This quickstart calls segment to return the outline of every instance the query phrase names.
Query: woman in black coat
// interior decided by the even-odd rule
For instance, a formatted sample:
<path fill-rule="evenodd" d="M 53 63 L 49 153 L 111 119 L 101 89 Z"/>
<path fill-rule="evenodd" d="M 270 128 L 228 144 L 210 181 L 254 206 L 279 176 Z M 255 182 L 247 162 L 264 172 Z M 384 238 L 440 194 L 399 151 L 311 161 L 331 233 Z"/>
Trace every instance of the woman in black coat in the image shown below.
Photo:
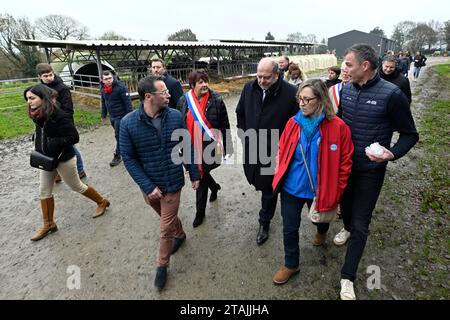
<path fill-rule="evenodd" d="M 97 203 L 97 207 L 96 212 L 93 217 L 95 218 L 104 214 L 110 203 L 107 199 L 103 197 L 93 188 L 84 184 L 80 179 L 77 172 L 76 161 L 76 157 L 72 146 L 79 141 L 79 136 L 72 119 L 71 115 L 65 112 L 58 107 L 56 102 L 57 92 L 42 83 L 24 90 L 24 97 L 28 105 L 28 114 L 35 124 L 35 150 L 44 155 L 56 159 L 56 168 L 50 171 L 40 170 L 40 198 L 43 220 L 43 225 L 31 239 L 33 241 L 41 240 L 49 233 L 57 231 L 57 226 L 54 220 L 54 206 L 53 189 L 56 174 L 59 174 L 61 177 L 71 189 L 82 194 Z"/>
<path fill-rule="evenodd" d="M 217 168 L 220 164 L 223 156 L 232 154 L 233 150 L 230 132 L 230 126 L 226 107 L 221 97 L 215 92 L 209 88 L 209 78 L 207 73 L 202 70 L 195 70 L 190 73 L 188 77 L 191 90 L 180 98 L 176 108 L 181 111 L 191 136 L 191 140 L 196 151 L 196 156 L 201 154 L 202 158 L 198 162 L 201 175 L 200 185 L 196 192 L 196 215 L 193 224 L 193 228 L 202 224 L 205 214 L 208 193 L 208 189 L 212 190 L 209 200 L 211 203 L 217 199 L 217 194 L 221 187 L 210 174 L 211 170 Z M 204 141 L 203 136 L 208 137 L 208 141 Z"/>

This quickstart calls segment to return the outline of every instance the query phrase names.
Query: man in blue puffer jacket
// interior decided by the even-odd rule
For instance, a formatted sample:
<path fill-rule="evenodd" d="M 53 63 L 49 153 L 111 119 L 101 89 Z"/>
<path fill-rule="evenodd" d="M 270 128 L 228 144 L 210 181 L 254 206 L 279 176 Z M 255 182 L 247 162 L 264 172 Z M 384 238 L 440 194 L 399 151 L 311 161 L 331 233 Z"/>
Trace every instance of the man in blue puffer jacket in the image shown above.
<path fill-rule="evenodd" d="M 121 161 L 121 156 L 119 142 L 119 136 L 121 119 L 128 113 L 132 111 L 132 106 L 126 85 L 122 82 L 114 78 L 114 77 L 111 71 L 104 71 L 102 74 L 102 84 L 100 85 L 102 108 L 101 112 L 102 124 L 106 121 L 107 114 L 109 113 L 110 121 L 115 131 L 116 147 L 113 159 L 110 163 L 110 167 L 117 166 Z"/>
<path fill-rule="evenodd" d="M 179 133 L 188 140 L 182 142 L 191 152 L 185 151 L 184 155 L 190 154 L 191 156 L 186 165 L 189 172 L 193 188 L 197 189 L 199 185 L 200 175 L 197 165 L 194 160 L 194 155 L 190 137 L 181 114 L 178 110 L 168 107 L 170 94 L 161 76 L 151 76 L 141 80 L 138 85 L 139 95 L 142 102 L 138 109 L 123 118 L 120 131 L 120 145 L 125 166 L 130 175 L 142 191 L 145 202 L 155 210 L 160 217 L 160 242 L 158 262 L 154 285 L 161 290 L 166 283 L 167 269 L 169 265 L 170 255 L 176 252 L 186 238 L 178 213 L 181 191 L 185 181 L 182 163 L 177 157 L 180 142 L 172 137 Z"/>

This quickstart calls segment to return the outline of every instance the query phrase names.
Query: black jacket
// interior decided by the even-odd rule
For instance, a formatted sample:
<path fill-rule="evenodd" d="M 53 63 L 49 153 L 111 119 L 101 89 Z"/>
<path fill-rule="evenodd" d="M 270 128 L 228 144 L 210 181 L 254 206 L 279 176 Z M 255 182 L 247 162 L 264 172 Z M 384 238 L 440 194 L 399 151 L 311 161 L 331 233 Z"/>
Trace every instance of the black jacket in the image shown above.
<path fill-rule="evenodd" d="M 183 90 L 180 82 L 171 76 L 167 73 L 167 72 L 163 75 L 165 79 L 164 81 L 171 97 L 170 98 L 169 104 L 168 106 L 172 108 L 177 108 L 178 103 L 179 99 L 183 96 Z"/>
<path fill-rule="evenodd" d="M 60 108 L 67 113 L 68 113 L 73 116 L 74 111 L 72 98 L 71 95 L 70 89 L 65 85 L 60 77 L 55 75 L 54 81 L 51 83 L 46 85 L 57 92 L 58 93 L 57 100 L 60 104 Z"/>
<path fill-rule="evenodd" d="M 58 108 L 55 108 L 47 120 L 35 120 L 35 137 L 34 142 L 36 150 L 46 155 L 53 157 L 59 157 L 59 161 L 62 162 L 66 161 L 72 158 L 75 154 L 73 149 L 73 145 L 79 142 L 79 136 L 72 119 L 73 119 L 71 115 Z"/>
<path fill-rule="evenodd" d="M 245 132 L 245 136 L 238 132 L 244 147 L 244 172 L 249 183 L 253 185 L 259 190 L 271 188 L 275 166 L 275 159 L 278 148 L 278 142 L 284 128 L 288 120 L 298 112 L 298 105 L 296 99 L 296 87 L 288 83 L 279 77 L 278 81 L 268 89 L 264 102 L 262 101 L 263 91 L 258 84 L 257 80 L 250 81 L 244 87 L 242 92 L 236 109 L 237 119 L 237 127 Z M 259 157 L 260 140 L 263 136 L 267 136 L 267 143 L 261 146 L 267 150 L 262 150 L 263 156 L 271 158 L 269 159 L 263 159 Z M 246 131 L 250 129 L 256 130 L 256 135 Z M 275 143 L 272 150 L 271 141 L 272 135 L 274 139 Z M 265 132 L 257 132 L 262 129 L 269 129 Z M 256 158 L 256 162 L 251 160 Z"/>
<path fill-rule="evenodd" d="M 111 93 L 105 93 L 104 86 L 101 82 L 100 86 L 102 107 L 101 114 L 101 118 L 106 118 L 108 112 L 111 120 L 117 118 L 121 118 L 133 110 L 132 105 L 130 98 L 128 94 L 128 90 L 125 84 L 121 81 L 114 79 L 113 84 L 112 83 L 113 88 Z"/>
<path fill-rule="evenodd" d="M 352 83 L 347 84 L 343 87 L 338 114 L 350 128 L 352 133 L 352 139 L 355 148 L 353 158 L 353 165 L 352 170 L 361 171 L 368 171 L 374 169 L 385 167 L 388 162 L 380 163 L 371 161 L 365 154 L 365 147 L 368 147 L 371 143 L 378 142 L 394 154 L 394 159 L 402 158 L 415 144 L 419 138 L 409 106 L 408 102 L 405 96 L 397 86 L 380 78 L 378 73 L 374 78 L 362 86 Z M 395 145 L 391 147 L 391 141 L 394 131 L 399 132 L 399 137 Z"/>
<path fill-rule="evenodd" d="M 214 91 L 210 89 L 210 94 L 205 111 L 206 118 L 213 128 L 221 131 L 223 140 L 224 152 L 226 154 L 233 154 L 233 148 L 231 136 L 230 131 L 230 127 L 228 115 L 227 110 L 222 98 Z M 183 95 L 178 102 L 177 108 L 182 114 L 184 123 L 186 123 L 186 119 L 187 113 L 189 109 L 187 103 L 185 95 Z M 209 165 L 203 163 L 203 167 L 205 171 L 211 170 L 219 166 L 219 164 L 213 164 Z M 203 141 L 203 150 L 210 144 L 213 142 L 211 141 Z"/>
<path fill-rule="evenodd" d="M 397 68 L 392 74 L 388 75 L 387 75 L 383 72 L 382 67 L 379 69 L 379 73 L 381 78 L 394 84 L 400 88 L 403 93 L 404 93 L 408 100 L 409 104 L 411 104 L 412 97 L 409 79 L 404 76 L 400 72 Z"/>

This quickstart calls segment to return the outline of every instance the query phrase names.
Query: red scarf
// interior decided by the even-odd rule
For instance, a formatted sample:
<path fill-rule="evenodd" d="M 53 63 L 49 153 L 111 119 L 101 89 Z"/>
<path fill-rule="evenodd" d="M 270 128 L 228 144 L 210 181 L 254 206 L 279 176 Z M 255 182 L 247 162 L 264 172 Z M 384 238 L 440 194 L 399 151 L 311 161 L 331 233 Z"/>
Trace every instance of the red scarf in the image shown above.
<path fill-rule="evenodd" d="M 112 93 L 113 88 L 112 84 L 111 86 L 107 86 L 104 84 L 103 83 L 105 93 L 108 94 Z"/>
<path fill-rule="evenodd" d="M 200 176 L 203 177 L 202 159 L 203 151 L 203 134 L 199 124 L 195 123 L 194 118 L 188 107 L 187 110 L 186 125 L 191 137 L 191 141 L 193 141 L 194 145 L 195 156 L 197 157 L 196 163 L 198 163 L 199 170 L 200 172 Z M 199 106 L 198 111 L 203 115 L 204 115 L 203 119 L 206 125 L 210 128 L 212 128 L 209 122 L 207 121 L 205 113 L 206 108 L 210 95 L 209 91 L 204 95 L 200 103 L 199 103 L 197 98 L 192 88 L 191 89 L 193 97 L 195 101 L 197 106 Z"/>

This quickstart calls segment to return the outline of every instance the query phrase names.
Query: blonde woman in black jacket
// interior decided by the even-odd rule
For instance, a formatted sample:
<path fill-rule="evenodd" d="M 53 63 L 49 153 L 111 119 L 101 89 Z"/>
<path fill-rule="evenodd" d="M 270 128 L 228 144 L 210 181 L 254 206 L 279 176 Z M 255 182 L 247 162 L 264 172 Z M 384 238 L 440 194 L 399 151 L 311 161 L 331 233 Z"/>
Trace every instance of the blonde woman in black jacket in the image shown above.
<path fill-rule="evenodd" d="M 95 218 L 104 214 L 110 203 L 107 199 L 102 196 L 93 188 L 84 184 L 80 179 L 77 172 L 76 161 L 76 157 L 72 146 L 79 141 L 79 136 L 70 115 L 60 109 L 57 105 L 56 98 L 57 92 L 43 84 L 39 84 L 35 86 L 27 88 L 24 92 L 24 97 L 28 105 L 28 115 L 32 119 L 36 126 L 35 135 L 35 150 L 47 156 L 57 158 L 58 162 L 56 168 L 51 171 L 40 170 L 40 198 L 43 221 L 43 225 L 31 239 L 33 241 L 41 240 L 49 233 L 57 231 L 57 226 L 54 220 L 54 207 L 53 188 L 56 174 L 58 173 L 66 184 L 74 191 L 82 194 L 97 203 L 97 208 L 93 217 Z"/>

